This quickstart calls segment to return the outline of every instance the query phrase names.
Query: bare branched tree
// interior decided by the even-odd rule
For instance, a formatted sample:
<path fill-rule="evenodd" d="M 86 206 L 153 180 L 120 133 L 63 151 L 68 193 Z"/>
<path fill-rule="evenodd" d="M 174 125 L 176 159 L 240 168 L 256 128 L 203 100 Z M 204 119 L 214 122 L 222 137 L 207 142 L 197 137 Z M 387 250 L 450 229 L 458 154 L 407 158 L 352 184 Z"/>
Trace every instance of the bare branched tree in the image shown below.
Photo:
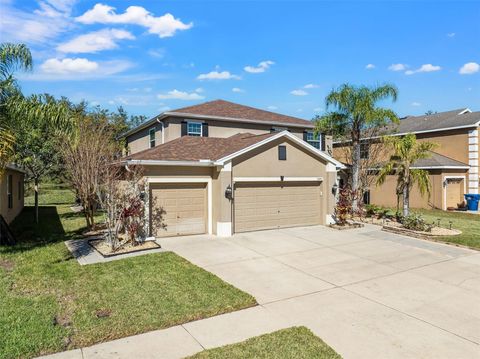
<path fill-rule="evenodd" d="M 72 136 L 64 138 L 59 149 L 62 155 L 66 171 L 66 177 L 76 192 L 77 197 L 80 201 L 83 208 L 87 226 L 90 230 L 95 228 L 95 213 L 98 203 L 98 193 L 100 193 L 100 188 L 111 174 L 109 172 L 110 167 L 120 152 L 119 145 L 114 139 L 114 131 L 107 121 L 101 120 L 92 115 L 78 114 L 76 129 Z"/>

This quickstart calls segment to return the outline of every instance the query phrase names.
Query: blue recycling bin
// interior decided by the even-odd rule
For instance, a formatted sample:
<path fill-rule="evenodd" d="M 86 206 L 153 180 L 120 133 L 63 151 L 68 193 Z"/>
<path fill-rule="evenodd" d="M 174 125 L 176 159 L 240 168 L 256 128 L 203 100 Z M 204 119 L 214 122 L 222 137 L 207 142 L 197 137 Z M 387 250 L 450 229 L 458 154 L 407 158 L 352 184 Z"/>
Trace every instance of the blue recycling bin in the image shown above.
<path fill-rule="evenodd" d="M 480 194 L 466 194 L 464 195 L 466 202 L 467 200 L 467 206 L 468 210 L 473 211 L 478 211 L 479 204 L 480 198 Z"/>

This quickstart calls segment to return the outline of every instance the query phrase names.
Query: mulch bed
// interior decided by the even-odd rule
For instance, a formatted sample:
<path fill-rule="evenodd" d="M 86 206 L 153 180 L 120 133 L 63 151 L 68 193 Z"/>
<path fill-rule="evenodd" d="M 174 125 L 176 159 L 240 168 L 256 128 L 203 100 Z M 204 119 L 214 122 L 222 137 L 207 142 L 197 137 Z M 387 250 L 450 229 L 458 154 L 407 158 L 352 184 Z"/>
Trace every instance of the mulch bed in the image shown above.
<path fill-rule="evenodd" d="M 382 230 L 389 232 L 410 236 L 415 238 L 426 239 L 432 239 L 437 237 L 446 236 L 451 236 L 461 234 L 461 231 L 448 229 L 439 227 L 433 227 L 431 232 L 417 231 L 404 228 L 399 224 L 395 222 L 393 222 L 386 225 L 382 226 Z"/>
<path fill-rule="evenodd" d="M 112 252 L 110 245 L 103 239 L 93 239 L 88 241 L 89 245 L 91 246 L 104 257 L 110 257 L 118 255 L 148 250 L 161 248 L 161 246 L 154 241 L 148 241 L 136 244 L 137 245 L 127 244 Z"/>
<path fill-rule="evenodd" d="M 351 222 L 344 225 L 332 224 L 331 223 L 330 228 L 331 228 L 339 230 L 345 230 L 359 228 L 364 227 L 364 224 L 357 222 Z"/>

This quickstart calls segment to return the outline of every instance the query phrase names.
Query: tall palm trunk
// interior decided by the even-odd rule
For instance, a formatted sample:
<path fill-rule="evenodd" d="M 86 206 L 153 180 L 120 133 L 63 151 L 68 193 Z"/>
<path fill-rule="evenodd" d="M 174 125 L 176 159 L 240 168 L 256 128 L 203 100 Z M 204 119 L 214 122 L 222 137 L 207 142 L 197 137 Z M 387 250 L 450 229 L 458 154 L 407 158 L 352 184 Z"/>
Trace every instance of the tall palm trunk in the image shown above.
<path fill-rule="evenodd" d="M 355 213 L 358 209 L 358 205 L 359 183 L 360 161 L 361 154 L 360 156 L 360 143 L 356 140 L 352 145 L 353 156 L 352 171 L 352 190 L 354 193 L 354 198 L 352 204 L 352 208 Z"/>
<path fill-rule="evenodd" d="M 406 185 L 403 192 L 403 216 L 405 217 L 409 215 L 409 199 L 410 189 L 408 185 Z"/>

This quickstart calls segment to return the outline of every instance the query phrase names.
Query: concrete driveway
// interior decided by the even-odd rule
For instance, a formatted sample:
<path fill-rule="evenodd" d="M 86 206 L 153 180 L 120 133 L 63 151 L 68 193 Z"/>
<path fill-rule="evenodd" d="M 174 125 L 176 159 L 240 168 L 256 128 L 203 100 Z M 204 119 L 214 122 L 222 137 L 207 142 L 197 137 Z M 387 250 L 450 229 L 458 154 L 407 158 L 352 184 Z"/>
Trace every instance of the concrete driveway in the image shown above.
<path fill-rule="evenodd" d="M 237 287 L 253 295 L 274 320 L 280 320 L 290 326 L 306 325 L 345 358 L 480 358 L 480 252 L 380 232 L 379 227 L 371 226 L 355 230 L 339 231 L 320 226 L 316 226 L 239 234 L 226 240 L 204 236 L 162 239 L 163 248 L 172 250 Z"/>

